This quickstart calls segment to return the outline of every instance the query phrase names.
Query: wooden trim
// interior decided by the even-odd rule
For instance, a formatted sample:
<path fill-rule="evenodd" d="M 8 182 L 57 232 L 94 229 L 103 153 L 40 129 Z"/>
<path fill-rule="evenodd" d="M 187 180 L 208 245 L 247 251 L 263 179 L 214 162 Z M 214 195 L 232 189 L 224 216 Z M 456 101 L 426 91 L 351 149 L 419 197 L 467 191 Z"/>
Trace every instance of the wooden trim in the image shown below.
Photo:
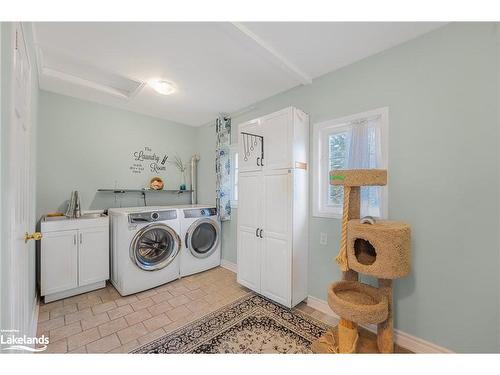
<path fill-rule="evenodd" d="M 307 170 L 307 163 L 301 162 L 295 162 L 295 169 L 300 169 Z"/>

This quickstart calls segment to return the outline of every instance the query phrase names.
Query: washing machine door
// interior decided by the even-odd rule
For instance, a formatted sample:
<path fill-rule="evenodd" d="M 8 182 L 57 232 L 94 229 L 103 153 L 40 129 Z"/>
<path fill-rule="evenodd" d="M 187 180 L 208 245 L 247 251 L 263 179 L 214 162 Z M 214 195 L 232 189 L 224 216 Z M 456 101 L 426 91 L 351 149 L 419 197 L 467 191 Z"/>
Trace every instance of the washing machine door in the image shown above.
<path fill-rule="evenodd" d="M 216 250 L 220 240 L 220 225 L 214 220 L 208 218 L 204 218 L 196 221 L 190 226 L 186 233 L 186 246 L 194 257 L 199 258 L 205 258 L 211 255 Z"/>
<path fill-rule="evenodd" d="M 144 227 L 137 232 L 132 241 L 130 249 L 130 256 L 133 262 L 142 270 L 151 271 L 159 270 L 169 265 L 175 258 L 179 252 L 180 248 L 180 239 L 177 233 L 169 226 L 161 223 L 156 223 Z"/>

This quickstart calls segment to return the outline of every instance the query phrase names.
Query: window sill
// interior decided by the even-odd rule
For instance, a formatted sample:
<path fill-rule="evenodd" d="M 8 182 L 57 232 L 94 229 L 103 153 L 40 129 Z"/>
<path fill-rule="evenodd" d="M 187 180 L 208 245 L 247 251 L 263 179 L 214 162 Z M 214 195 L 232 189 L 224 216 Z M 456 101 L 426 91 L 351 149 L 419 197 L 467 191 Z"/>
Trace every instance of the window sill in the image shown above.
<path fill-rule="evenodd" d="M 342 219 L 342 214 L 337 213 L 319 212 L 313 212 L 312 217 L 323 218 L 338 219 Z"/>

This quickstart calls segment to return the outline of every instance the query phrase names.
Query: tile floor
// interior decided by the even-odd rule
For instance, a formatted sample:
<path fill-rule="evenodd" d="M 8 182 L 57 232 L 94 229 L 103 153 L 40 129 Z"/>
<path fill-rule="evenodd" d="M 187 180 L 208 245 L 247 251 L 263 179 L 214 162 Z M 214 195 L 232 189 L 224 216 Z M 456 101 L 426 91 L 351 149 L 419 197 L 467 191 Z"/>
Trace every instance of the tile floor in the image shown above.
<path fill-rule="evenodd" d="M 50 343 L 45 353 L 126 353 L 141 345 L 145 344 L 205 315 L 225 305 L 246 294 L 250 291 L 236 283 L 236 274 L 226 269 L 220 267 L 194 275 L 133 295 L 122 297 L 111 284 L 102 289 L 46 304 L 41 302 L 38 323 L 38 335 L 44 334 L 50 337 Z M 296 307 L 317 319 L 333 326 L 339 322 L 335 319 L 302 303 Z M 370 341 L 375 342 L 374 335 L 364 329 L 361 336 L 367 336 Z"/>
<path fill-rule="evenodd" d="M 119 294 L 111 284 L 102 289 L 46 304 L 41 302 L 38 323 L 38 335 L 44 334 L 49 336 L 50 340 L 46 353 L 90 353 L 127 352 L 138 346 L 142 345 L 225 305 L 249 292 L 246 288 L 240 286 L 236 281 L 236 274 L 226 269 L 219 267 L 202 273 L 183 278 L 150 290 L 124 297 Z"/>

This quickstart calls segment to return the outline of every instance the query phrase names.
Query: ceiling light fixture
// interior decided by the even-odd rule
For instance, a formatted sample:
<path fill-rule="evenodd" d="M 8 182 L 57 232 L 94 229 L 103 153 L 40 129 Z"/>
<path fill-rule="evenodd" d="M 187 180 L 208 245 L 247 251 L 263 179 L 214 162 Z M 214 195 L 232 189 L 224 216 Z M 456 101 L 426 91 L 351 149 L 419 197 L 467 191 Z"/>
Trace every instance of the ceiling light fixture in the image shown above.
<path fill-rule="evenodd" d="M 158 93 L 164 95 L 169 95 L 175 92 L 175 88 L 173 84 L 172 83 L 165 80 L 159 80 L 155 79 L 148 82 L 149 86 L 153 89 Z"/>

